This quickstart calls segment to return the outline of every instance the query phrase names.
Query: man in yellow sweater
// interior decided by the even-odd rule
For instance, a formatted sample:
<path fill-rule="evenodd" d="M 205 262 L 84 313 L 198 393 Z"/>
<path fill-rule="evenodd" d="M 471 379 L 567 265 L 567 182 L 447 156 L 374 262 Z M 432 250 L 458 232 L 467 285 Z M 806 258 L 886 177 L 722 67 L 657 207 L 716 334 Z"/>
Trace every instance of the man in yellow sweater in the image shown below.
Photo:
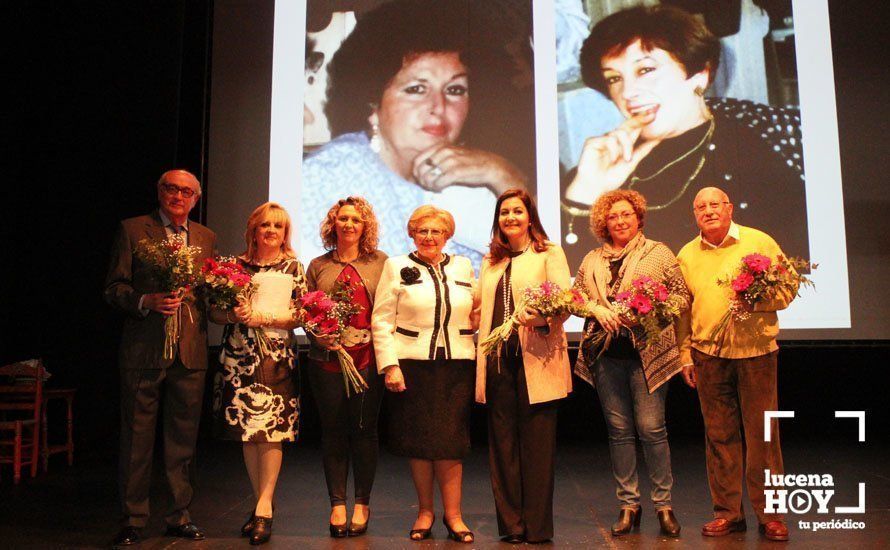
<path fill-rule="evenodd" d="M 777 410 L 777 345 L 778 321 L 776 311 L 786 308 L 797 293 L 782 293 L 755 304 L 750 318 L 744 321 L 733 321 L 718 343 L 710 339 L 712 332 L 729 307 L 731 291 L 717 284 L 718 279 L 734 276 L 746 254 L 758 253 L 774 259 L 783 252 L 770 235 L 732 222 L 733 206 L 725 192 L 710 186 L 701 190 L 694 199 L 693 209 L 701 234 L 683 247 L 677 257 L 692 298 L 691 307 L 681 318 L 677 327 L 684 378 L 688 385 L 698 390 L 706 433 L 706 459 L 715 519 L 702 526 L 704 536 L 721 536 L 747 529 L 742 502 L 743 465 L 750 500 L 759 521 L 761 531 L 769 540 L 788 540 L 788 531 L 781 515 L 765 513 L 764 472 L 783 473 L 783 466 L 777 420 L 772 420 L 771 441 L 764 441 L 764 411 Z M 743 461 L 742 428 L 747 451 Z"/>

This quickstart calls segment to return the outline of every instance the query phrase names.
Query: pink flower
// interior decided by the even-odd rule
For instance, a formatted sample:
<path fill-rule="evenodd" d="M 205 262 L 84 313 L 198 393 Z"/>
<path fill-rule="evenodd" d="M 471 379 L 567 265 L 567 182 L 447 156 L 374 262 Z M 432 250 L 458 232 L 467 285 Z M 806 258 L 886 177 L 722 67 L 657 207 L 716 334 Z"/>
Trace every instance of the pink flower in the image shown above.
<path fill-rule="evenodd" d="M 571 298 L 574 303 L 577 304 L 581 305 L 585 303 L 585 300 L 581 293 L 577 290 L 576 289 L 572 289 L 571 294 Z"/>
<path fill-rule="evenodd" d="M 549 281 L 544 281 L 540 286 L 542 292 L 545 297 L 548 297 L 559 287 L 553 283 Z"/>
<path fill-rule="evenodd" d="M 332 299 L 325 295 L 325 296 L 318 300 L 315 305 L 320 311 L 328 312 L 332 311 L 336 304 Z"/>
<path fill-rule="evenodd" d="M 742 259 L 747 268 L 754 273 L 759 274 L 763 272 L 769 268 L 771 264 L 771 260 L 767 257 L 763 255 L 754 253 L 746 256 Z"/>
<path fill-rule="evenodd" d="M 669 294 L 667 288 L 662 284 L 657 284 L 654 288 L 654 296 L 657 301 L 662 302 L 668 300 Z"/>
<path fill-rule="evenodd" d="M 636 294 L 630 302 L 629 306 L 636 311 L 639 315 L 644 315 L 648 313 L 652 310 L 652 304 L 648 297 L 642 294 Z"/>
<path fill-rule="evenodd" d="M 335 318 L 326 318 L 318 324 L 318 332 L 321 334 L 329 334 L 337 332 L 339 328 L 339 321 Z"/>
<path fill-rule="evenodd" d="M 629 291 L 624 291 L 619 293 L 614 297 L 617 302 L 626 304 L 629 303 L 633 294 Z"/>
<path fill-rule="evenodd" d="M 634 288 L 639 289 L 643 289 L 654 281 L 648 276 L 642 276 L 634 280 L 632 284 Z"/>
<path fill-rule="evenodd" d="M 317 290 L 318 291 L 309 292 L 301 296 L 300 301 L 301 305 L 307 308 L 307 309 L 316 304 L 321 299 L 327 297 L 323 291 Z"/>
<path fill-rule="evenodd" d="M 736 292 L 743 292 L 748 289 L 753 282 L 755 277 L 749 273 L 743 272 L 734 279 L 731 284 L 732 289 Z"/>

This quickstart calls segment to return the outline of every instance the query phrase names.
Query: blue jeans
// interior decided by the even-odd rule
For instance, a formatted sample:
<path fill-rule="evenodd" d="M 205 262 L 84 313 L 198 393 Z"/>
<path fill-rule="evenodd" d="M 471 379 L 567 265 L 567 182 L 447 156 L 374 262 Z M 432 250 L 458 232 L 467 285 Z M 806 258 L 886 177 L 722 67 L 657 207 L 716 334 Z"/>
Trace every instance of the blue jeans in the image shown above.
<path fill-rule="evenodd" d="M 616 495 L 622 507 L 637 508 L 641 505 L 637 469 L 636 436 L 639 436 L 652 487 L 651 498 L 656 510 L 671 507 L 671 490 L 673 482 L 670 463 L 670 453 L 665 422 L 665 403 L 667 384 L 662 385 L 653 394 L 649 394 L 640 361 L 602 357 L 594 364 L 594 374 L 599 397 L 608 427 L 610 452 L 613 475 L 617 484 Z"/>

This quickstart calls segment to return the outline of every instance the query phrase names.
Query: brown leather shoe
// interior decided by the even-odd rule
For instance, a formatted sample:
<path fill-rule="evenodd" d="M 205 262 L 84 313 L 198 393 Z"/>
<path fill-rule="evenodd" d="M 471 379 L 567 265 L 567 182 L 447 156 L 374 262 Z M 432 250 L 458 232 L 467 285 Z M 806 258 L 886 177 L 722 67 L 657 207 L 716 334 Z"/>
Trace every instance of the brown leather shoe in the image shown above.
<path fill-rule="evenodd" d="M 638 508 L 621 508 L 619 514 L 619 518 L 611 527 L 611 536 L 616 537 L 626 535 L 635 529 L 638 530 L 640 525 L 641 515 L 641 510 Z"/>
<path fill-rule="evenodd" d="M 789 539 L 788 530 L 786 524 L 782 521 L 772 521 L 765 524 L 761 524 L 759 528 L 761 533 L 764 534 L 767 539 L 773 541 L 786 541 Z"/>
<path fill-rule="evenodd" d="M 733 532 L 745 532 L 747 528 L 745 518 L 737 521 L 731 521 L 724 518 L 718 518 L 707 523 L 703 526 L 701 531 L 703 536 L 717 537 L 727 535 Z"/>
<path fill-rule="evenodd" d="M 681 529 L 681 527 L 671 508 L 666 508 L 657 511 L 657 516 L 660 526 L 660 530 L 661 534 L 670 537 L 679 537 Z"/>

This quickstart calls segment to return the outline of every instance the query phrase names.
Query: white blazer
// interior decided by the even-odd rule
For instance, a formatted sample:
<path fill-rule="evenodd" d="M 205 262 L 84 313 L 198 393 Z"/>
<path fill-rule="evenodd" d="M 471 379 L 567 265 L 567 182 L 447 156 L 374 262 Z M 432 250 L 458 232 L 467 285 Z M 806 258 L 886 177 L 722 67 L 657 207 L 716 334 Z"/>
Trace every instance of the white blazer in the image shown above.
<path fill-rule="evenodd" d="M 475 288 L 475 275 L 470 261 L 467 257 L 446 255 L 439 265 L 441 273 L 414 253 L 386 259 L 376 291 L 372 316 L 372 334 L 379 373 L 390 365 L 398 365 L 400 359 L 434 360 L 437 347 L 444 347 L 446 359 L 475 359 L 475 350 L 471 318 Z"/>

